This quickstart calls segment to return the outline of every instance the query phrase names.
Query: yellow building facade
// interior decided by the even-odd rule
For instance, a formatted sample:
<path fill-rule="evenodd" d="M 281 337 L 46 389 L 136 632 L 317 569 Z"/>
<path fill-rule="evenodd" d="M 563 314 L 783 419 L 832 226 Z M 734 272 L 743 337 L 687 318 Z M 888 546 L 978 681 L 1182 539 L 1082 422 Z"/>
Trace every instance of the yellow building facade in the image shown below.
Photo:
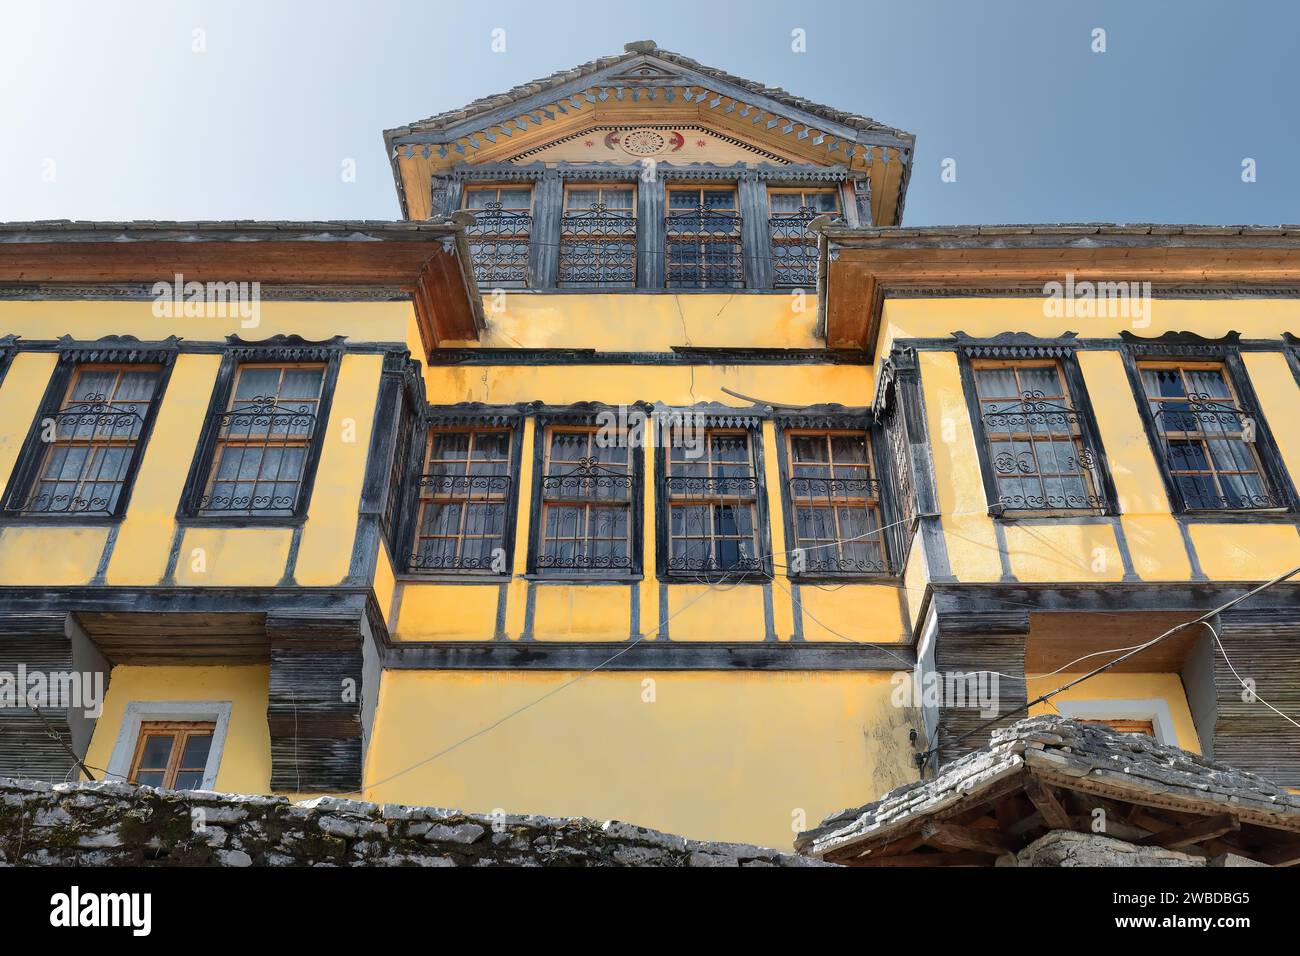
<path fill-rule="evenodd" d="M 988 721 L 1300 564 L 1295 475 L 1299 465 L 1296 236 L 1285 231 L 1102 226 L 910 231 L 900 225 L 914 141 L 908 133 L 759 86 L 641 42 L 625 52 L 385 134 L 405 220 L 392 223 L 35 223 L 0 228 L 0 673 L 77 676 L 93 701 L 28 697 L 0 710 L 0 773 L 61 779 L 79 774 L 159 785 L 625 819 L 687 835 L 782 846 L 825 814 L 872 799 L 988 739 Z M 1159 739 L 1300 785 L 1279 716 L 1300 688 L 1289 642 L 1300 635 L 1296 585 L 1283 583 L 1068 691 L 1048 704 L 1082 719 L 1128 722 Z"/>

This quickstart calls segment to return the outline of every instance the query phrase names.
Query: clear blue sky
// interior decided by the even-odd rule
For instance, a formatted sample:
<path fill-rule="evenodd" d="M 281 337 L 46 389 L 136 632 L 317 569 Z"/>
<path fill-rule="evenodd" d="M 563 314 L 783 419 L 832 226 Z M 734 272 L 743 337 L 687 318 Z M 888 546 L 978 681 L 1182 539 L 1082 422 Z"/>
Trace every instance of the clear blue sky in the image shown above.
<path fill-rule="evenodd" d="M 0 219 L 397 218 L 399 212 L 380 132 L 602 55 L 619 53 L 625 41 L 646 38 L 705 63 L 914 132 L 919 143 L 906 213 L 907 224 L 1078 221 L 1241 223 L 1300 222 L 1300 114 L 1295 73 L 1300 62 L 1300 5 L 1286 0 L 1099 2 L 936 2 L 661 0 L 657 3 L 472 0 L 363 2 L 263 0 L 0 0 Z M 807 53 L 791 52 L 793 29 L 807 31 Z M 956 159 L 957 182 L 941 182 L 941 162 Z M 1257 162 L 1257 182 L 1240 180 L 1245 156 Z M 1105 29 L 1107 52 L 1092 53 L 1092 30 Z M 506 52 L 490 51 L 494 28 L 506 30 Z M 356 182 L 342 181 L 343 160 L 356 160 Z M 194 30 L 202 30 L 207 52 L 193 52 Z"/>

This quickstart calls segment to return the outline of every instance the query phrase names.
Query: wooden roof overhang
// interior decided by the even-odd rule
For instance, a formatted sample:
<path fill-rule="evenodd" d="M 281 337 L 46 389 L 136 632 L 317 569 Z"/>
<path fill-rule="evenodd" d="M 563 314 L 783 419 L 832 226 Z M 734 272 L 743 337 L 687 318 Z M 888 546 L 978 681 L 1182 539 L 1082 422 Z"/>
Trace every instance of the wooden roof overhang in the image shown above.
<path fill-rule="evenodd" d="M 625 54 L 597 60 L 428 119 L 385 131 L 384 136 L 404 216 L 418 220 L 430 214 L 432 176 L 463 162 L 476 164 L 508 161 L 514 156 L 596 126 L 653 123 L 694 124 L 763 148 L 796 162 L 843 166 L 870 174 L 873 222 L 899 223 L 915 141 L 912 135 L 863 117 L 826 107 L 704 65 L 645 41 L 627 45 Z"/>
<path fill-rule="evenodd" d="M 889 867 L 942 866 L 991 866 L 1053 829 L 1095 834 L 1096 810 L 1102 809 L 1106 836 L 1131 843 L 1212 856 L 1229 853 L 1272 866 L 1300 865 L 1300 799 L 1259 778 L 1159 744 L 1141 735 L 1120 734 L 1098 726 L 1048 717 L 1025 720 L 1004 733 L 1021 731 L 1024 739 L 977 750 L 944 768 L 936 778 L 901 787 L 860 811 L 846 811 L 795 839 L 799 852 L 842 865 Z M 1075 728 L 1063 738 L 1052 732 L 1064 723 Z M 1083 737 L 1094 738 L 1090 745 L 1078 746 Z"/>
<path fill-rule="evenodd" d="M 171 282 L 178 273 L 188 282 L 258 282 L 265 286 L 396 287 L 410 294 L 426 351 L 432 351 L 444 340 L 476 340 L 485 324 L 481 299 L 476 286 L 462 216 L 436 222 L 338 221 L 326 222 L 85 222 L 67 221 L 0 223 L 0 284 L 91 284 Z"/>
<path fill-rule="evenodd" d="M 1153 287 L 1238 287 L 1243 291 L 1300 285 L 1300 226 L 1082 225 L 965 226 L 912 228 L 851 228 L 819 224 L 821 253 L 817 328 L 830 348 L 863 350 L 871 362 L 877 349 L 884 301 L 892 292 L 922 290 L 950 291 L 994 289 L 1042 295 L 1046 282 L 1063 282 L 1068 272 L 1078 281 L 1150 282 Z"/>

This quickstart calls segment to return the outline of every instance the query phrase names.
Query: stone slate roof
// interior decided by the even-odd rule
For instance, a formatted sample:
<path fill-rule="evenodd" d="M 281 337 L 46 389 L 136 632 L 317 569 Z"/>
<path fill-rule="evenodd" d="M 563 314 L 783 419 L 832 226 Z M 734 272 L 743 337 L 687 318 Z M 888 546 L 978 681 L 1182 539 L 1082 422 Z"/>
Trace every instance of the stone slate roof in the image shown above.
<path fill-rule="evenodd" d="M 744 89 L 781 104 L 861 131 L 883 133 L 910 141 L 914 139 L 913 134 L 882 124 L 870 118 L 829 107 L 791 94 L 780 88 L 770 87 L 700 63 L 686 56 L 661 49 L 651 40 L 626 44 L 624 54 L 603 57 L 517 86 L 503 93 L 480 98 L 461 108 L 443 112 L 400 128 L 386 131 L 386 138 L 410 133 L 444 130 L 465 120 L 529 98 L 539 93 L 558 88 L 576 80 L 583 79 L 646 55 Z"/>
<path fill-rule="evenodd" d="M 1300 796 L 1260 776 L 1220 764 L 1172 746 L 1161 745 L 1146 735 L 1117 733 L 1105 727 L 1050 715 L 1024 719 L 1009 727 L 994 731 L 989 746 L 973 751 L 943 768 L 934 778 L 896 788 L 875 802 L 828 816 L 820 826 L 797 836 L 795 850 L 816 857 L 853 847 L 882 846 L 943 812 L 980 804 L 982 796 L 1004 786 L 1013 778 L 1030 773 L 1064 789 L 1078 789 L 1119 800 L 1158 804 L 1208 815 L 1229 813 L 1246 823 L 1289 830 L 1300 836 Z"/>

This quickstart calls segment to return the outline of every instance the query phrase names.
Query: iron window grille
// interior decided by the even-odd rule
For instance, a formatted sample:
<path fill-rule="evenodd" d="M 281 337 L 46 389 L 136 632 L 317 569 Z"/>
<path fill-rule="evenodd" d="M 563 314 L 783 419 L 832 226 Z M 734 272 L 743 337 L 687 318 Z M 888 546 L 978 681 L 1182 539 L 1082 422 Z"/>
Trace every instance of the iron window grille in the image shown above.
<path fill-rule="evenodd" d="M 664 482 L 667 517 L 665 570 L 672 577 L 765 574 L 768 564 L 762 549 L 763 542 L 760 499 L 763 489 L 752 435 L 747 429 L 707 428 L 704 432 L 703 452 L 693 457 L 689 443 L 670 440 Z"/>
<path fill-rule="evenodd" d="M 665 280 L 667 288 L 743 288 L 744 270 L 742 236 L 742 217 L 736 205 L 737 196 L 735 188 L 692 188 L 669 190 L 669 207 L 665 222 Z"/>
<path fill-rule="evenodd" d="M 484 288 L 520 288 L 528 285 L 531 234 L 533 225 L 531 187 L 480 187 L 468 189 L 465 194 L 465 208 L 476 214 L 476 221 L 465 230 L 474 265 L 476 282 Z"/>
<path fill-rule="evenodd" d="M 546 425 L 539 493 L 540 508 L 535 565 L 537 572 L 608 573 L 634 574 L 639 571 L 634 500 L 639 470 L 633 448 L 624 439 L 603 440 L 603 432 L 594 426 Z"/>
<path fill-rule="evenodd" d="M 57 408 L 38 417 L 29 450 L 36 462 L 28 480 L 22 482 L 23 492 L 10 504 L 10 513 L 27 517 L 64 516 L 117 517 L 124 507 L 126 494 L 137 466 L 145 436 L 155 408 L 163 370 L 161 366 L 126 365 L 118 366 L 85 364 L 75 367 Z"/>
<path fill-rule="evenodd" d="M 565 208 L 560 220 L 559 283 L 561 287 L 588 286 L 622 288 L 635 287 L 637 275 L 637 227 L 634 191 L 629 186 L 615 187 L 569 187 L 565 194 Z"/>
<path fill-rule="evenodd" d="M 398 403 L 398 429 L 388 476 L 388 484 L 384 508 L 381 518 L 381 529 L 388 546 L 390 555 L 396 560 L 400 552 L 399 547 L 406 489 L 405 478 L 415 439 L 417 419 L 412 409 L 410 400 L 403 393 Z"/>
<path fill-rule="evenodd" d="M 1241 400 L 1223 362 L 1138 362 L 1138 371 L 1162 464 L 1184 511 L 1261 511 L 1286 509 L 1287 503 L 1269 477 L 1259 447 L 1260 411 Z"/>
<path fill-rule="evenodd" d="M 423 472 L 418 479 L 419 509 L 409 571 L 449 571 L 509 574 L 511 561 L 507 550 L 510 510 L 513 499 L 513 429 L 500 427 L 432 429 L 427 445 Z"/>
<path fill-rule="evenodd" d="M 914 523 L 917 513 L 910 440 L 904 411 L 901 406 L 900 386 L 895 382 L 885 393 L 886 406 L 881 419 L 892 469 L 896 518 L 890 525 L 890 536 L 893 543 L 892 554 L 900 568 L 904 565 L 910 552 Z"/>
<path fill-rule="evenodd" d="M 792 575 L 878 575 L 891 573 L 883 530 L 880 483 L 875 477 L 869 434 L 861 430 L 786 431 L 786 464 L 793 547 L 800 550 L 800 568 L 791 567 Z"/>
<path fill-rule="evenodd" d="M 313 458 L 319 451 L 320 430 L 319 423 L 327 367 L 323 364 L 239 364 L 226 406 L 210 415 L 209 432 L 212 436 L 204 484 L 193 511 L 200 517 L 292 518 L 301 514 L 305 505 L 305 493 Z"/>
<path fill-rule="evenodd" d="M 1098 457 L 1090 443 L 1083 414 L 1072 403 L 1069 386 L 1058 358 L 1024 360 L 975 360 L 972 366 L 980 424 L 988 452 L 988 464 L 992 472 L 995 502 L 1003 513 L 1105 513 L 1107 509 Z"/>
<path fill-rule="evenodd" d="M 838 191 L 831 189 L 774 189 L 769 192 L 770 214 L 768 222 L 771 246 L 773 286 L 779 288 L 812 288 L 816 285 L 818 258 L 817 236 L 807 230 L 808 223 L 818 215 L 839 214 Z"/>

